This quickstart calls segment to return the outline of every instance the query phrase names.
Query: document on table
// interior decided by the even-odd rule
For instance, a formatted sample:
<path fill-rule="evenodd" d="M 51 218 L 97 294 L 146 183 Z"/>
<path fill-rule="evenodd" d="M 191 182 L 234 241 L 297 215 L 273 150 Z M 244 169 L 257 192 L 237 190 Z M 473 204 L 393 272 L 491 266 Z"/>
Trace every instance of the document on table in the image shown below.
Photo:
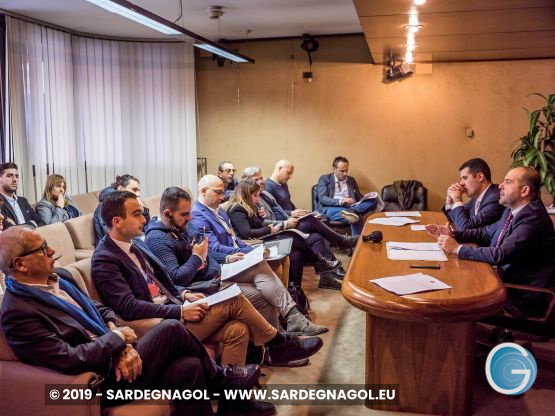
<path fill-rule="evenodd" d="M 419 221 L 404 217 L 378 217 L 380 218 L 376 218 L 368 220 L 368 223 L 375 224 L 384 225 L 397 226 L 401 226 L 412 223 L 416 223 Z"/>
<path fill-rule="evenodd" d="M 235 283 L 227 288 L 207 297 L 191 302 L 191 304 L 195 304 L 204 303 L 208 304 L 209 307 L 214 305 L 233 298 L 237 296 L 241 293 L 239 286 Z"/>
<path fill-rule="evenodd" d="M 439 261 L 446 262 L 447 258 L 442 250 L 437 243 L 418 243 L 396 242 L 387 242 L 386 244 L 388 260 L 407 260 L 430 261 Z"/>
<path fill-rule="evenodd" d="M 426 230 L 425 225 L 415 224 L 417 225 L 411 225 L 411 230 L 414 231 L 424 231 Z"/>
<path fill-rule="evenodd" d="M 419 211 L 389 211 L 384 214 L 388 217 L 421 217 L 421 215 Z"/>
<path fill-rule="evenodd" d="M 453 288 L 432 276 L 421 273 L 416 273 L 411 275 L 384 277 L 386 278 L 370 279 L 370 281 L 389 291 L 399 295 L 404 295 L 434 290 L 447 289 Z"/>
<path fill-rule="evenodd" d="M 237 261 L 232 263 L 224 264 L 221 269 L 221 280 L 224 281 L 233 277 L 245 270 L 263 261 L 264 246 L 260 245 L 250 252 L 245 255 L 242 260 Z"/>

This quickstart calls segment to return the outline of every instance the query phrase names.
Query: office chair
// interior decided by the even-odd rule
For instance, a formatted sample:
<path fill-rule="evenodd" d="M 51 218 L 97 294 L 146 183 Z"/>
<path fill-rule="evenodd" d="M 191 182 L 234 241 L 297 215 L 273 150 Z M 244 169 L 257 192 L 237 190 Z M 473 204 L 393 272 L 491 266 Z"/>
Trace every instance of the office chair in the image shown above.
<path fill-rule="evenodd" d="M 384 203 L 384 211 L 393 211 L 414 210 L 423 211 L 427 210 L 427 190 L 420 182 L 411 180 L 409 181 L 395 181 L 406 183 L 411 182 L 416 185 L 414 191 L 411 205 L 408 207 L 403 207 L 400 202 L 396 189 L 395 184 L 387 185 L 382 188 L 381 197 Z"/>

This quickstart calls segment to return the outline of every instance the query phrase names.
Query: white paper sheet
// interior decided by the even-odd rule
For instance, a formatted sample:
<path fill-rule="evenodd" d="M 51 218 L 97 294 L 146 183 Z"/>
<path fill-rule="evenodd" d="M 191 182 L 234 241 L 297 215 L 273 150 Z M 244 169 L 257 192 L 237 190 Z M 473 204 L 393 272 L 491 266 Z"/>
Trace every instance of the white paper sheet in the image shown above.
<path fill-rule="evenodd" d="M 421 273 L 401 276 L 396 276 L 374 279 L 370 279 L 370 281 L 389 291 L 399 295 L 404 295 L 416 293 L 433 290 L 448 289 L 452 287 L 439 280 L 432 276 Z"/>
<path fill-rule="evenodd" d="M 421 215 L 419 211 L 389 211 L 384 214 L 388 217 L 421 217 Z"/>
<path fill-rule="evenodd" d="M 440 251 L 442 250 L 439 246 L 437 242 L 422 242 L 418 243 L 410 242 L 387 242 L 386 245 L 388 249 L 405 250 L 431 251 Z"/>
<path fill-rule="evenodd" d="M 388 218 L 384 217 L 378 217 L 380 218 L 376 218 L 369 220 L 368 219 L 368 223 L 383 225 L 397 226 L 401 226 L 412 223 L 416 223 L 419 221 L 404 217 L 392 217 Z"/>
<path fill-rule="evenodd" d="M 411 225 L 411 230 L 414 231 L 424 231 L 426 230 L 425 225 L 422 225 L 419 224 L 415 225 Z"/>
<path fill-rule="evenodd" d="M 263 261 L 264 246 L 260 245 L 250 252 L 245 255 L 242 260 L 237 261 L 232 263 L 224 264 L 221 269 L 221 280 L 224 281 L 233 277 L 245 270 Z"/>
<path fill-rule="evenodd" d="M 417 243 L 395 242 L 386 242 L 387 252 L 387 257 L 391 260 L 402 260 L 437 261 L 446 262 L 447 258 L 444 253 L 435 242 L 433 243 Z"/>
<path fill-rule="evenodd" d="M 239 295 L 242 292 L 237 284 L 233 284 L 227 288 L 207 297 L 198 300 L 190 303 L 193 304 L 206 303 L 210 306 L 214 305 L 235 297 Z"/>

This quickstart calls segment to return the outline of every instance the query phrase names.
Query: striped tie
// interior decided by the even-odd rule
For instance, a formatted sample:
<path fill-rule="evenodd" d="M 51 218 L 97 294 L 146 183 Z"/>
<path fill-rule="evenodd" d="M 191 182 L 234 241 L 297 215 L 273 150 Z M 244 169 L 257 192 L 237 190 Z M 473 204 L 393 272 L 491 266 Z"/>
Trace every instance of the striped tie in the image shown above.
<path fill-rule="evenodd" d="M 501 243 L 504 237 L 513 218 L 513 216 L 511 212 L 509 216 L 508 216 L 506 221 L 500 233 L 495 247 L 498 248 Z"/>

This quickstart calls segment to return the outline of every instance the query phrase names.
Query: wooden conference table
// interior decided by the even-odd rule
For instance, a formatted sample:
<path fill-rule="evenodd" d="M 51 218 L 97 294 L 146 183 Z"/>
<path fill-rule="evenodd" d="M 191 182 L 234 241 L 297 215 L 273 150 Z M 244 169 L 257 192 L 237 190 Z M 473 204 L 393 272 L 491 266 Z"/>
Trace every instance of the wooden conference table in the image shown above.
<path fill-rule="evenodd" d="M 387 259 L 385 241 L 431 242 L 436 240 L 424 231 L 411 231 L 410 225 L 399 227 L 379 225 L 366 223 L 363 234 L 378 230 L 383 231 L 383 243 L 376 243 L 359 241 L 342 286 L 342 293 L 348 302 L 367 313 L 366 338 L 366 384 L 399 384 L 399 405 L 367 405 L 375 409 L 446 415 L 470 415 L 472 406 L 474 344 L 474 333 L 475 321 L 494 314 L 500 310 L 506 298 L 505 286 L 489 264 L 460 260 L 455 256 L 447 255 L 449 261 L 441 263 L 440 269 L 420 269 L 408 268 L 415 261 L 393 261 Z M 389 292 L 370 282 L 369 279 L 418 272 L 429 274 L 450 285 L 451 289 L 401 296 Z M 436 223 L 445 224 L 446 220 L 442 213 L 430 212 L 421 212 L 420 224 Z M 384 217 L 383 212 L 368 218 Z"/>

